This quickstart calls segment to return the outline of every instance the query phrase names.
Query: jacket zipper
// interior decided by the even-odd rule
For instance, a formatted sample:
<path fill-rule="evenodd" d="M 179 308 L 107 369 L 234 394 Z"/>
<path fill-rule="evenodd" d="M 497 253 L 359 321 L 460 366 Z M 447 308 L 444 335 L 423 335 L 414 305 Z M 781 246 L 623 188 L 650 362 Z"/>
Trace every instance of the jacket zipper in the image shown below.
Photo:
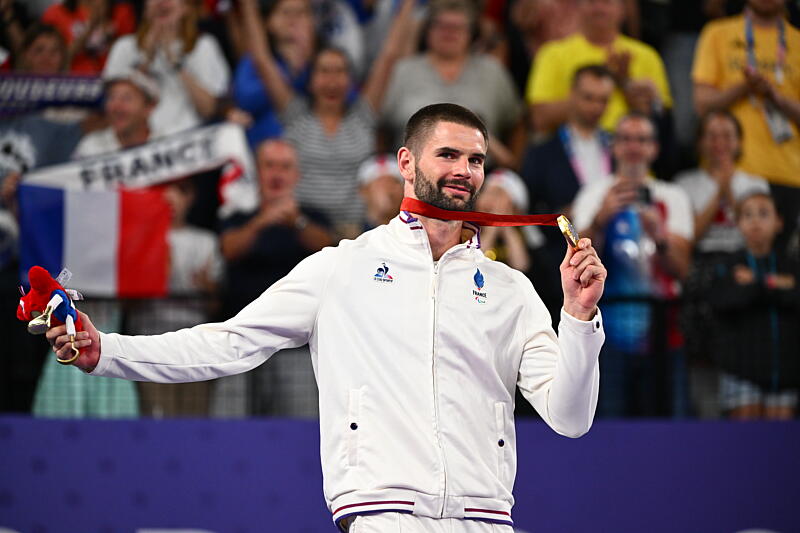
<path fill-rule="evenodd" d="M 440 418 L 439 409 L 436 363 L 436 341 L 437 327 L 438 305 L 437 296 L 438 288 L 439 266 L 443 258 L 442 256 L 439 261 L 434 261 L 433 272 L 433 285 L 432 289 L 433 311 L 432 346 L 432 369 L 434 404 L 434 411 L 436 427 L 436 437 L 439 450 L 440 459 L 442 464 L 443 486 L 442 500 L 438 515 L 443 518 L 447 495 L 447 471 L 444 447 L 442 443 L 439 422 Z"/>

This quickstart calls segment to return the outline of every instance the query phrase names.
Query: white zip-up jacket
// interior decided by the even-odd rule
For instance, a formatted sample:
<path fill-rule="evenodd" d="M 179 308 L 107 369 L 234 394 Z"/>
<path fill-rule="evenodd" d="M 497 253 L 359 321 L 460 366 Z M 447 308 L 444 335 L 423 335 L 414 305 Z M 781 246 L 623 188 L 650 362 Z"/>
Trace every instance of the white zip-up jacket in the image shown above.
<path fill-rule="evenodd" d="M 335 522 L 354 514 L 381 511 L 408 512 L 427 517 L 478 519 L 511 524 L 517 447 L 513 418 L 515 385 L 519 388 L 555 432 L 577 438 L 590 428 L 596 407 L 599 377 L 598 356 L 604 337 L 600 314 L 588 323 L 562 313 L 559 337 L 553 332 L 548 312 L 525 275 L 482 255 L 477 231 L 469 241 L 451 248 L 435 263 L 422 223 L 403 212 L 390 223 L 308 257 L 232 319 L 156 336 L 101 335 L 101 357 L 93 374 L 145 381 L 178 382 L 204 380 L 251 370 L 278 350 L 309 343 L 319 389 L 321 450 L 325 496 Z"/>

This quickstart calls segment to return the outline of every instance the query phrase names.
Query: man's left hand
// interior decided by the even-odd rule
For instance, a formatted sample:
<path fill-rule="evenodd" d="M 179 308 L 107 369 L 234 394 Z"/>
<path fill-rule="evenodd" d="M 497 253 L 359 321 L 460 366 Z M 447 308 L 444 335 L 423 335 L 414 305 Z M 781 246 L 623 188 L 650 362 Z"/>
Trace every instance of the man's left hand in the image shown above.
<path fill-rule="evenodd" d="M 598 302 L 602 295 L 607 272 L 602 264 L 596 251 L 592 246 L 591 240 L 587 238 L 581 238 L 575 250 L 568 244 L 566 255 L 560 267 L 563 293 L 564 293 L 564 310 L 573 317 L 585 321 L 590 320 L 595 316 Z"/>

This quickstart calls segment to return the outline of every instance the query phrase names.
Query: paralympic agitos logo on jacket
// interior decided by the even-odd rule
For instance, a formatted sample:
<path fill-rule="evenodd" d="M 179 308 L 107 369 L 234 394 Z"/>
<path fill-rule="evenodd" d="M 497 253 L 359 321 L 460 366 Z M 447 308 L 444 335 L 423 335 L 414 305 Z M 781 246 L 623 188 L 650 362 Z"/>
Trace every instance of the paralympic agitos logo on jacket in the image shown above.
<path fill-rule="evenodd" d="M 483 291 L 484 285 L 485 280 L 483 275 L 479 269 L 476 269 L 476 273 L 473 277 L 476 289 L 472 289 L 472 293 L 475 301 L 481 304 L 486 303 L 487 293 Z"/>

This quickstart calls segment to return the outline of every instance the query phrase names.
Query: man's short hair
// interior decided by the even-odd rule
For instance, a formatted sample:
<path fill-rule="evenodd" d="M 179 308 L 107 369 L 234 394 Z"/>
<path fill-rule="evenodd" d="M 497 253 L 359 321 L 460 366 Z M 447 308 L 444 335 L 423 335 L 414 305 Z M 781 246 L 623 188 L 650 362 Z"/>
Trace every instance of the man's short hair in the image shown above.
<path fill-rule="evenodd" d="M 449 122 L 477 129 L 482 133 L 484 139 L 487 144 L 489 137 L 487 128 L 481 119 L 474 113 L 468 109 L 459 105 L 450 103 L 439 103 L 423 107 L 413 114 L 406 124 L 403 144 L 417 157 L 431 132 L 439 122 Z"/>
<path fill-rule="evenodd" d="M 600 64 L 589 64 L 591 65 L 586 65 L 577 69 L 573 75 L 571 87 L 575 88 L 583 76 L 590 76 L 601 79 L 608 79 L 614 82 L 614 76 L 608 68 Z"/>

